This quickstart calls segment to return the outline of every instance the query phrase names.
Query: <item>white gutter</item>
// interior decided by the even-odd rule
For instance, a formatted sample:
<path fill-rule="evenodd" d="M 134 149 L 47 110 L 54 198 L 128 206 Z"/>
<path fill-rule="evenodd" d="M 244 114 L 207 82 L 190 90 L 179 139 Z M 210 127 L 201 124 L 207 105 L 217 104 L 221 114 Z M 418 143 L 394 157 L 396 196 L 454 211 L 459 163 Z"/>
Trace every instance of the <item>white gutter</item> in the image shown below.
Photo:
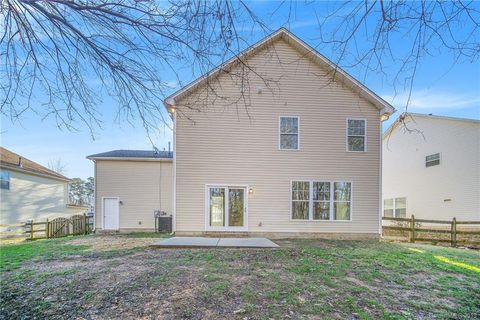
<path fill-rule="evenodd" d="M 87 159 L 92 160 L 103 160 L 122 161 L 153 161 L 158 162 L 156 161 L 170 162 L 174 160 L 171 158 L 159 158 L 139 157 L 87 157 Z"/>

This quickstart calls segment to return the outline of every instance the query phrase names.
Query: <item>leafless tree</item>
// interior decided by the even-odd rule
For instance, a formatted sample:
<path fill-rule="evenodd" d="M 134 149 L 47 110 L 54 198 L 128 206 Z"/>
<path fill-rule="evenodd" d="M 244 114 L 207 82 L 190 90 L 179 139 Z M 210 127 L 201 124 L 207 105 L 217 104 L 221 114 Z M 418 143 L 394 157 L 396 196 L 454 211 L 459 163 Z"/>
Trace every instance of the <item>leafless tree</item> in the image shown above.
<path fill-rule="evenodd" d="M 161 123 L 168 124 L 164 118 L 163 99 L 172 86 L 185 84 L 178 71 L 182 68 L 194 74 L 205 72 L 228 57 L 235 54 L 243 44 L 236 27 L 248 25 L 264 27 L 242 1 L 203 0 L 199 1 L 173 0 L 168 2 L 152 1 L 118 0 L 83 1 L 61 0 L 38 1 L 32 0 L 3 0 L 0 5 L 1 20 L 0 49 L 1 68 L 0 99 L 1 113 L 14 121 L 27 110 L 34 111 L 42 117 L 54 116 L 59 126 L 72 130 L 77 128 L 79 123 L 86 125 L 91 131 L 102 124 L 102 112 L 114 106 L 102 104 L 100 97 L 105 93 L 115 100 L 117 119 L 129 121 L 140 119 L 147 132 Z M 174 74 L 174 78 L 165 78 L 163 74 Z"/>
<path fill-rule="evenodd" d="M 162 101 L 175 84 L 185 85 L 178 69 L 190 70 L 189 75 L 196 75 L 206 72 L 216 65 L 237 54 L 247 44 L 238 29 L 253 28 L 269 31 L 247 3 L 239 1 L 205 0 L 172 0 L 168 2 L 124 0 L 3 0 L 0 5 L 0 61 L 0 112 L 15 121 L 24 111 L 31 110 L 43 117 L 54 116 L 60 127 L 75 129 L 80 122 L 92 130 L 102 124 L 102 114 L 109 108 L 115 108 L 118 120 L 132 121 L 140 119 L 147 132 L 165 122 Z M 479 56 L 479 4 L 474 1 L 398 1 L 367 0 L 337 2 L 327 11 L 316 2 L 305 2 L 317 15 L 319 30 L 316 47 L 330 46 L 336 54 L 332 60 L 342 68 L 361 67 L 365 72 L 365 77 L 372 73 L 395 76 L 392 82 L 403 87 L 410 98 L 418 67 L 424 57 L 442 50 L 449 50 L 454 58 L 453 63 L 465 59 L 476 62 Z M 238 71 L 228 74 L 247 91 L 239 96 L 235 103 L 248 105 L 248 75 L 256 72 L 246 62 L 240 61 Z M 272 13 L 272 20 L 279 21 L 275 15 L 283 6 L 288 13 L 283 19 L 286 26 L 294 23 L 297 3 L 293 1 L 282 1 Z M 115 107 L 102 103 L 101 99 L 107 93 L 115 102 Z M 165 78 L 164 74 L 175 74 L 173 78 Z"/>
<path fill-rule="evenodd" d="M 48 169 L 49 169 L 57 173 L 62 175 L 66 175 L 67 167 L 67 165 L 60 159 L 62 158 L 58 158 L 54 160 L 49 160 L 47 165 Z"/>
<path fill-rule="evenodd" d="M 366 0 L 364 1 L 346 1 L 337 3 L 324 14 L 317 11 L 319 31 L 318 46 L 330 45 L 336 54 L 335 61 L 339 66 L 346 68 L 360 67 L 364 72 L 364 78 L 372 75 L 385 77 L 394 89 L 396 96 L 399 92 L 406 93 L 407 99 L 402 111 L 406 113 L 412 97 L 412 91 L 419 67 L 426 56 L 434 56 L 447 51 L 452 56 L 451 66 L 437 66 L 447 73 L 456 63 L 478 61 L 480 54 L 480 1 L 444 1 L 438 0 L 424 1 L 400 1 Z M 403 116 L 398 118 L 402 123 L 409 116 Z"/>

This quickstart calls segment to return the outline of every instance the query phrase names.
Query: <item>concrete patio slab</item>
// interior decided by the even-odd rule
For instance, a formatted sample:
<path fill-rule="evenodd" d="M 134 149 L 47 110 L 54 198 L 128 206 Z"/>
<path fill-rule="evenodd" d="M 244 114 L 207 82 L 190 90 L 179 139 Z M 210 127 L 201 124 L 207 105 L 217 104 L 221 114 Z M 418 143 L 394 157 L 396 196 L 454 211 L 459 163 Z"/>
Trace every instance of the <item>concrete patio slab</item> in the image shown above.
<path fill-rule="evenodd" d="M 266 238 L 220 238 L 217 247 L 237 247 L 260 248 L 275 248 L 279 246 L 270 240 Z"/>
<path fill-rule="evenodd" d="M 157 247 L 167 248 L 192 247 L 222 247 L 245 248 L 275 248 L 279 246 L 270 240 L 265 238 L 220 238 L 198 237 L 173 237 L 166 239 L 160 240 L 153 243 L 152 246 Z"/>
<path fill-rule="evenodd" d="M 196 237 L 173 237 L 171 238 L 165 239 L 155 242 L 152 246 L 163 247 L 216 247 L 219 240 L 218 238 Z"/>

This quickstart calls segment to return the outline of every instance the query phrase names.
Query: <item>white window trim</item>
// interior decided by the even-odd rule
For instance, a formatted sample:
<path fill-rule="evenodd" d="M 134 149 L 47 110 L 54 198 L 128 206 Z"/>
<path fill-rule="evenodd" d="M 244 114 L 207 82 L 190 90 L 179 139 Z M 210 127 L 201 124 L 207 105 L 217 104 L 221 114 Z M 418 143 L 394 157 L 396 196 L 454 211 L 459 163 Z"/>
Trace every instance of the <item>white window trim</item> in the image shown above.
<path fill-rule="evenodd" d="M 235 184 L 209 183 L 205 185 L 205 231 L 230 231 L 228 232 L 248 231 L 248 205 L 249 189 L 249 185 L 243 184 Z M 244 227 L 230 227 L 226 225 L 222 227 L 215 227 L 210 226 L 209 220 L 210 208 L 209 209 L 210 202 L 209 195 L 210 197 L 209 190 L 211 188 L 240 188 L 245 189 L 244 194 Z M 228 196 L 229 195 L 225 194 L 225 208 L 228 208 Z M 225 211 L 225 215 L 229 214 Z M 225 222 L 227 222 L 227 218 Z"/>
<path fill-rule="evenodd" d="M 317 179 L 313 180 L 297 179 L 290 180 L 289 211 L 289 218 L 291 222 L 303 222 L 326 223 L 348 223 L 353 221 L 353 182 L 351 181 L 339 179 L 334 180 L 328 179 Z M 329 220 L 314 220 L 313 217 L 313 182 L 326 182 L 330 183 L 330 205 Z M 309 182 L 309 219 L 292 219 L 292 203 L 293 201 L 292 196 L 293 186 L 293 182 Z M 338 182 L 349 183 L 351 187 L 350 202 L 350 220 L 334 220 L 334 183 Z"/>
<path fill-rule="evenodd" d="M 393 213 L 392 217 L 397 218 L 396 213 L 396 208 L 397 210 L 396 203 L 396 199 L 401 198 L 405 198 L 405 210 L 407 210 L 407 197 L 405 196 L 399 196 L 401 197 L 397 197 L 387 198 L 383 199 L 383 205 L 382 203 L 383 208 L 382 213 L 383 217 L 385 217 L 385 200 L 389 200 L 392 199 L 393 206 L 392 211 L 393 209 Z"/>
<path fill-rule="evenodd" d="M 296 151 L 300 150 L 300 117 L 298 116 L 280 115 L 278 119 L 278 150 L 283 151 Z M 285 149 L 281 148 L 281 118 L 296 118 L 297 120 L 297 129 L 298 127 L 297 136 L 297 148 L 295 149 Z"/>
<path fill-rule="evenodd" d="M 345 140 L 346 152 L 359 153 L 363 153 L 367 152 L 367 144 L 368 146 L 367 139 L 367 119 L 363 118 L 348 118 L 346 119 Z M 364 150 L 362 151 L 357 151 L 349 150 L 348 145 L 348 136 L 349 138 L 348 129 L 348 121 L 351 120 L 361 120 L 365 122 L 364 142 Z"/>
<path fill-rule="evenodd" d="M 290 208 L 290 220 L 293 221 L 311 221 L 312 213 L 312 204 L 311 197 L 313 188 L 312 187 L 312 182 L 309 180 L 291 180 L 290 183 L 290 194 L 289 198 L 290 200 L 289 204 Z M 292 216 L 292 205 L 293 201 L 306 201 L 304 200 L 293 200 L 292 196 L 293 188 L 293 182 L 308 182 L 309 184 L 309 197 L 308 201 L 309 205 L 308 219 L 293 219 Z"/>

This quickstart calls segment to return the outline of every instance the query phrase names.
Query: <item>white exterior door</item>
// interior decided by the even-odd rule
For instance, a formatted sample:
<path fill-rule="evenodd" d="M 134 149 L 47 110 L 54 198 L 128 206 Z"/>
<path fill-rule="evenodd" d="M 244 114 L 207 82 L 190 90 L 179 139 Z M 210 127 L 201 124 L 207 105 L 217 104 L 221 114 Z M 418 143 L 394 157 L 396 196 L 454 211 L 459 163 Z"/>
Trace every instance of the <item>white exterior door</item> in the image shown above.
<path fill-rule="evenodd" d="M 113 197 L 111 198 L 103 198 L 103 229 L 106 230 L 118 230 L 119 228 L 119 198 Z"/>
<path fill-rule="evenodd" d="M 206 191 L 206 230 L 213 231 L 247 231 L 247 187 L 243 186 L 207 186 Z"/>

